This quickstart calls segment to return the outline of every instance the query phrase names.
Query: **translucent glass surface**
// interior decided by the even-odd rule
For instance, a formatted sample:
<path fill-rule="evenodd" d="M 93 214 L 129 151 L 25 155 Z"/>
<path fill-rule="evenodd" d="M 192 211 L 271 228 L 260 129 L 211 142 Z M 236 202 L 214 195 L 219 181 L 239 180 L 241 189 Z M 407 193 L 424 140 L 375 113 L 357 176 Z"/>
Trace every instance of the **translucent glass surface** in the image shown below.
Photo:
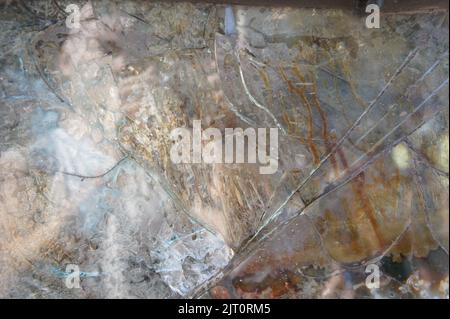
<path fill-rule="evenodd" d="M 448 11 L 422 11 L 381 15 L 380 28 L 366 28 L 366 16 L 347 10 L 232 6 L 234 22 L 226 19 L 225 6 L 205 3 L 170 3 L 130 1 L 63 1 L 5 2 L 0 13 L 0 291 L 1 297 L 54 298 L 231 298 L 448 298 L 449 213 L 448 208 L 449 135 L 448 130 Z M 171 131 L 182 126 L 192 131 L 195 120 L 201 120 L 201 129 L 252 128 L 275 128 L 278 133 L 277 168 L 273 174 L 261 174 L 259 163 L 173 163 Z M 67 288 L 67 265 L 79 267 L 81 289 Z M 70 27 L 68 4 L 75 4 L 79 9 L 79 27 Z M 380 270 L 379 287 L 371 287 L 367 279 L 374 269 Z"/>

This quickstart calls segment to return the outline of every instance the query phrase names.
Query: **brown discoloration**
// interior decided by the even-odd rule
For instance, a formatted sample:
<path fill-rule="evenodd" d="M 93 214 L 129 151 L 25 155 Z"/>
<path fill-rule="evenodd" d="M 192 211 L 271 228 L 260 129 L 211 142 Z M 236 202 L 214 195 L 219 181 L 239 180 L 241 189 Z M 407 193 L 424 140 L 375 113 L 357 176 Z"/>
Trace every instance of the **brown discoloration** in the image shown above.
<path fill-rule="evenodd" d="M 217 287 L 213 287 L 210 292 L 211 296 L 216 299 L 229 299 L 231 298 L 230 294 L 226 288 L 222 286 L 215 286 Z"/>
<path fill-rule="evenodd" d="M 313 85 L 313 89 L 315 93 L 315 94 L 312 95 L 314 104 L 319 113 L 322 125 L 322 136 L 325 142 L 325 143 L 327 154 L 331 153 L 333 143 L 330 142 L 330 137 L 328 131 L 328 127 L 326 115 L 321 106 L 319 99 L 317 95 L 318 90 L 317 87 L 317 81 L 314 76 L 312 81 Z M 335 173 L 337 176 L 338 171 L 338 167 L 334 153 L 330 155 L 330 160 Z"/>
<path fill-rule="evenodd" d="M 375 217 L 375 212 L 372 204 L 366 192 L 365 187 L 365 175 L 362 171 L 355 179 L 352 183 L 353 192 L 355 193 L 356 197 L 360 204 L 360 208 L 363 212 L 368 218 L 376 236 L 376 240 L 377 240 L 380 247 L 384 247 L 384 238 L 377 221 Z"/>
<path fill-rule="evenodd" d="M 255 296 L 262 295 L 266 295 L 271 298 L 278 298 L 291 292 L 296 290 L 297 285 L 301 282 L 300 276 L 291 271 L 278 268 L 280 270 L 276 270 L 267 275 L 260 281 L 255 282 L 255 281 L 248 280 L 244 277 L 238 277 L 233 280 L 233 285 L 240 296 L 249 297 L 251 295 Z"/>
<path fill-rule="evenodd" d="M 313 157 L 313 160 L 316 165 L 320 162 L 320 155 L 318 151 L 316 146 L 313 141 L 314 134 L 313 129 L 314 131 L 313 124 L 313 115 L 311 106 L 309 102 L 306 98 L 303 89 L 297 87 L 293 84 L 291 80 L 290 81 L 282 68 L 279 69 L 280 74 L 284 81 L 288 84 L 288 88 L 291 93 L 295 93 L 301 98 L 302 104 L 306 107 L 308 115 L 307 121 L 308 129 L 308 146 L 310 150 Z M 299 72 L 297 69 L 297 77 L 301 77 Z M 296 68 L 292 69 L 296 71 Z"/>
<path fill-rule="evenodd" d="M 398 212 L 403 185 L 409 181 L 397 169 L 388 173 L 385 160 L 378 160 L 367 172 L 359 174 L 340 191 L 339 205 L 333 207 L 333 210 L 326 208 L 322 218 L 318 220 L 322 226 L 318 228 L 323 235 L 329 251 L 337 260 L 348 262 L 355 262 L 372 257 L 387 248 L 408 226 L 409 215 L 413 213 L 409 210 Z M 346 243 L 338 247 L 334 243 L 336 242 Z M 346 216 L 345 221 L 340 220 L 339 216 Z M 401 212 L 400 216 L 393 216 Z"/>

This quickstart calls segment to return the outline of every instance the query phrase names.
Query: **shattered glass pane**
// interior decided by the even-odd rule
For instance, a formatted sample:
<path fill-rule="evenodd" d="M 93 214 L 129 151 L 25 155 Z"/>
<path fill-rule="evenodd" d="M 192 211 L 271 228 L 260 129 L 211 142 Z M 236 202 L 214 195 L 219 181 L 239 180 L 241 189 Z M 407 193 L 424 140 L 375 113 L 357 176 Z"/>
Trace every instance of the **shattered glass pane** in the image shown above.
<path fill-rule="evenodd" d="M 448 10 L 416 11 L 381 14 L 380 28 L 367 28 L 365 15 L 344 9 L 237 6 L 230 7 L 234 20 L 226 17 L 225 5 L 202 3 L 175 3 L 128 1 L 41 1 L 7 1 L 0 13 L 0 85 L 0 297 L 41 298 L 448 298 L 449 213 L 448 208 L 449 135 L 448 130 Z M 254 149 L 259 161 L 208 163 L 203 160 L 177 164 L 173 159 L 172 131 L 181 127 L 193 132 L 200 119 L 202 129 L 217 128 L 225 139 L 249 141 L 252 128 L 273 128 L 277 133 L 276 154 L 268 140 Z M 260 153 L 269 154 L 276 167 L 260 165 Z M 79 269 L 80 290 L 67 288 L 74 283 L 72 269 Z M 78 7 L 78 21 L 68 19 L 67 5 Z M 381 273 L 376 286 L 368 279 L 375 269 Z M 236 147 L 236 157 L 251 158 L 251 149 L 240 155 Z M 226 135 L 229 128 L 235 129 L 235 135 Z"/>

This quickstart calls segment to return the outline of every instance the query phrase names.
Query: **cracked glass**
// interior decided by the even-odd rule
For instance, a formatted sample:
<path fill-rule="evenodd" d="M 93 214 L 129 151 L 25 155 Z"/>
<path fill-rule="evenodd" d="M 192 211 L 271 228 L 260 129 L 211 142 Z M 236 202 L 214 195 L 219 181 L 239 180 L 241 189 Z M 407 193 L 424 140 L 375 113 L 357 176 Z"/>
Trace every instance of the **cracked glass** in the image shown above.
<path fill-rule="evenodd" d="M 7 1 L 1 3 L 0 65 L 0 297 L 53 298 L 448 298 L 449 168 L 448 101 L 448 10 L 419 10 L 381 14 L 380 28 L 367 28 L 366 14 L 337 8 L 305 8 L 127 1 Z M 274 174 L 261 174 L 259 163 L 173 163 L 171 132 L 180 127 L 192 130 L 199 119 L 202 129 L 215 128 L 224 133 L 226 128 L 274 128 L 278 132 L 277 165 Z M 78 268 L 82 289 L 67 289 L 68 264 Z M 68 18 L 77 11 L 79 26 Z M 69 4 L 77 6 L 75 11 L 65 11 Z"/>

